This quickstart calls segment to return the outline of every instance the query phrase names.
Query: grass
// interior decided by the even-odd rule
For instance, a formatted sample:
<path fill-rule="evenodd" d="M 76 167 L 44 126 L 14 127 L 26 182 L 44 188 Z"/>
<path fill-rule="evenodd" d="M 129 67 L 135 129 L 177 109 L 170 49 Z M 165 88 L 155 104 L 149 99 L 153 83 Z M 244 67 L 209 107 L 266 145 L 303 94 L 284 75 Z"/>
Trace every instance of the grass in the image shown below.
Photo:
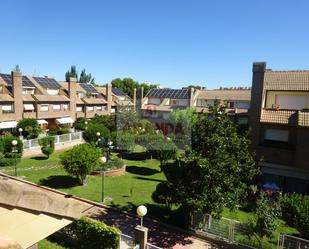
<path fill-rule="evenodd" d="M 52 242 L 46 239 L 43 240 L 38 243 L 38 249 L 67 249 L 67 248 L 62 246 L 62 245 L 57 244 L 56 242 Z"/>
<path fill-rule="evenodd" d="M 105 196 L 111 197 L 112 200 L 107 200 L 105 204 L 121 208 L 128 211 L 135 212 L 136 207 L 142 204 L 146 204 L 149 212 L 148 216 L 152 216 L 164 221 L 178 223 L 172 220 L 172 213 L 163 206 L 154 203 L 151 197 L 156 188 L 157 184 L 165 180 L 165 176 L 160 170 L 160 161 L 153 159 L 147 159 L 142 151 L 139 147 L 136 152 L 122 156 L 127 167 L 127 171 L 124 175 L 115 177 L 105 177 Z M 89 176 L 85 186 L 80 186 L 75 179 L 67 174 L 61 167 L 59 156 L 62 152 L 56 152 L 47 159 L 43 157 L 38 157 L 23 159 L 18 166 L 18 175 L 32 182 L 50 187 L 81 197 L 95 201 L 101 202 L 101 196 L 102 178 L 99 176 Z M 244 224 L 248 224 L 256 218 L 255 213 L 240 210 L 232 211 L 225 209 L 222 215 L 227 218 L 239 221 Z M 260 245 L 264 248 L 273 248 L 271 243 L 275 244 L 276 238 L 271 239 L 250 237 L 240 235 L 239 239 L 243 241 L 247 240 L 256 246 Z M 297 230 L 286 225 L 284 221 L 277 219 L 279 226 L 276 233 L 297 235 Z M 14 167 L 2 167 L 1 170 L 9 174 L 14 174 Z M 44 240 L 46 247 L 39 248 L 64 248 L 57 245 L 54 247 L 48 247 L 52 242 Z"/>

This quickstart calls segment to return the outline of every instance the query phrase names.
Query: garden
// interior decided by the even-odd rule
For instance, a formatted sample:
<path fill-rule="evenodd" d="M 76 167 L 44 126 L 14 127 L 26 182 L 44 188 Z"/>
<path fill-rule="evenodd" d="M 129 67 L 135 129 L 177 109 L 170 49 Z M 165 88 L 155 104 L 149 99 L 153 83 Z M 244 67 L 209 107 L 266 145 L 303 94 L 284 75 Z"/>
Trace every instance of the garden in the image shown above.
<path fill-rule="evenodd" d="M 18 163 L 18 175 L 30 181 L 98 202 L 102 202 L 102 179 L 99 174 L 91 173 L 118 169 L 126 166 L 126 172 L 120 175 L 104 177 L 104 188 L 105 204 L 134 213 L 138 205 L 146 205 L 149 211 L 148 216 L 180 227 L 188 228 L 193 214 L 211 214 L 215 220 L 224 217 L 241 223 L 246 233 L 240 235 L 238 242 L 261 248 L 276 248 L 276 236 L 283 233 L 308 238 L 309 224 L 309 197 L 293 194 L 284 194 L 258 190 L 255 184 L 260 172 L 249 148 L 250 143 L 246 136 L 240 133 L 225 113 L 223 107 L 219 106 L 212 110 L 210 114 L 197 115 L 191 110 L 176 111 L 171 118 L 172 122 L 180 122 L 185 130 L 192 130 L 191 147 L 179 146 L 179 141 L 187 141 L 188 137 L 175 134 L 167 136 L 154 129 L 148 121 L 140 119 L 136 114 L 129 111 L 120 112 L 117 116 L 98 116 L 90 120 L 78 119 L 75 124 L 75 129 L 84 130 L 84 138 L 88 143 L 76 146 L 66 152 L 53 152 L 53 141 L 47 138 L 41 141 L 42 151 L 46 156 L 23 159 Z M 9 174 L 14 174 L 15 166 L 3 165 L 0 170 Z M 194 229 L 199 229 L 202 224 L 198 224 Z"/>

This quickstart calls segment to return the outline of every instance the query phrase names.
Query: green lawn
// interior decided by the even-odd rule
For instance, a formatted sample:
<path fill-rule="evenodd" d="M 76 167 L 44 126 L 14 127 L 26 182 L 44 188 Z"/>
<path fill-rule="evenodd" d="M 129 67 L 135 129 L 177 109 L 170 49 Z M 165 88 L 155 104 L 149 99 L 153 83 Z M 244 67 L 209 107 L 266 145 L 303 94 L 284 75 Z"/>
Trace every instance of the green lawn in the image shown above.
<path fill-rule="evenodd" d="M 148 216 L 153 216 L 164 221 L 177 223 L 177 220 L 173 220 L 172 213 L 162 206 L 154 203 L 151 197 L 158 183 L 165 180 L 164 174 L 160 172 L 159 161 L 154 159 L 150 160 L 145 158 L 143 151 L 139 148 L 138 152 L 133 153 L 125 157 L 124 161 L 127 166 L 127 171 L 124 175 L 115 177 L 105 177 L 105 195 L 113 199 L 104 203 L 106 204 L 118 207 L 135 213 L 136 206 L 143 204 L 147 205 L 149 212 Z M 89 176 L 86 186 L 80 186 L 75 179 L 67 174 L 61 167 L 59 156 L 62 152 L 56 152 L 48 159 L 42 157 L 38 157 L 23 159 L 18 166 L 18 176 L 35 183 L 58 189 L 65 192 L 91 200 L 101 202 L 101 196 L 102 178 L 99 176 Z M 223 213 L 223 217 L 240 221 L 242 223 L 247 224 L 255 218 L 255 214 L 250 212 L 246 212 L 239 210 L 233 212 L 225 209 Z M 276 232 L 281 233 L 297 235 L 297 230 L 286 225 L 282 220 L 278 219 L 279 227 Z M 0 169 L 6 173 L 14 175 L 14 167 L 4 167 Z M 48 247 L 51 243 L 45 239 L 44 242 L 47 248 L 63 248 L 61 247 Z M 272 248 L 265 244 L 264 248 Z M 248 240 L 252 240 L 251 236 Z M 41 246 L 40 248 L 46 248 Z"/>

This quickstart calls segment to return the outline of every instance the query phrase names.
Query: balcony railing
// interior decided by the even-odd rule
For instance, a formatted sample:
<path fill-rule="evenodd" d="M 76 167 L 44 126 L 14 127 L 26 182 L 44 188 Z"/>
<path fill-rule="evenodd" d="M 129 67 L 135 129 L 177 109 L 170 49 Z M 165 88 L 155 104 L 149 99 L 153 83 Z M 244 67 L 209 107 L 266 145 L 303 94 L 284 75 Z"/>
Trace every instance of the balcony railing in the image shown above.
<path fill-rule="evenodd" d="M 271 123 L 282 124 L 300 126 L 309 127 L 309 113 L 308 111 L 296 110 L 285 110 L 267 109 L 263 109 L 261 113 L 261 116 L 260 121 L 264 123 Z"/>

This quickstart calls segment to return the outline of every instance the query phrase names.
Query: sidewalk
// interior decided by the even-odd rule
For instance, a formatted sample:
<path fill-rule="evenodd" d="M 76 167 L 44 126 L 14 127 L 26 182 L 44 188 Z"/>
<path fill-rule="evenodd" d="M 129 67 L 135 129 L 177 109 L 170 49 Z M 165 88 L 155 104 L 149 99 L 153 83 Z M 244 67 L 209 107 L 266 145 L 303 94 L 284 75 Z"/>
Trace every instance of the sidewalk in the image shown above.
<path fill-rule="evenodd" d="M 180 231 L 180 230 L 155 221 L 151 221 L 150 219 L 144 219 L 144 226 L 149 229 L 148 239 L 149 243 L 159 247 L 165 248 L 180 249 L 198 249 L 202 248 L 211 249 L 223 249 L 232 248 L 225 245 L 219 245 L 218 243 L 199 239 L 185 232 Z M 101 208 L 97 206 L 90 209 L 87 214 L 90 217 L 101 220 L 105 223 L 109 225 L 113 225 L 119 228 L 124 234 L 134 237 L 134 230 L 135 226 L 139 225 L 140 219 L 135 217 L 112 209 Z"/>

